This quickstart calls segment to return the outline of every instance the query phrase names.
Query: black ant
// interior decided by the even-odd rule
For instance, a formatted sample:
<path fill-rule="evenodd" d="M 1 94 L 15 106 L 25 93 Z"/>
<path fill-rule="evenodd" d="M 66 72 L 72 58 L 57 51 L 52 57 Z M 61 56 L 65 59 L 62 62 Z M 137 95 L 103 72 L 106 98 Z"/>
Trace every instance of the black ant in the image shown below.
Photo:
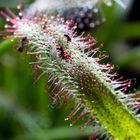
<path fill-rule="evenodd" d="M 71 39 L 69 35 L 65 34 L 64 35 L 67 39 L 68 42 L 71 42 Z"/>
<path fill-rule="evenodd" d="M 57 46 L 57 50 L 59 51 L 59 54 L 62 59 L 69 59 L 71 56 L 68 52 L 64 50 L 62 46 L 60 45 L 61 46 Z M 67 42 L 70 42 L 71 40 L 72 39 L 68 36 L 70 35 L 64 34 L 64 38 L 65 36 L 67 38 Z"/>
<path fill-rule="evenodd" d="M 71 58 L 71 56 L 68 52 L 64 50 L 62 46 L 60 46 L 56 49 L 59 51 L 59 56 L 63 59 L 67 59 Z"/>
<path fill-rule="evenodd" d="M 27 37 L 23 37 L 21 41 L 20 40 L 20 44 L 18 48 L 16 49 L 20 52 L 22 52 L 24 48 L 24 47 L 27 43 L 28 42 Z"/>
<path fill-rule="evenodd" d="M 62 58 L 62 59 L 66 58 L 64 56 L 64 50 L 62 46 L 60 46 L 56 49 L 58 50 L 60 54 L 59 54 Z"/>

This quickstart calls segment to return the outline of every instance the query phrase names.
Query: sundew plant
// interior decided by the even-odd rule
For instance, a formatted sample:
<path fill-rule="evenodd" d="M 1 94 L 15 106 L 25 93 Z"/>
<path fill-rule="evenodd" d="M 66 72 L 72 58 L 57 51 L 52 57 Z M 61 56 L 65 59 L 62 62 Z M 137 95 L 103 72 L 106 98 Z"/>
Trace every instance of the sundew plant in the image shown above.
<path fill-rule="evenodd" d="M 124 80 L 120 76 L 119 79 L 113 64 L 109 63 L 102 63 L 100 62 L 109 56 L 105 53 L 102 53 L 100 50 L 103 45 L 97 42 L 98 38 L 96 39 L 90 34 L 79 33 L 75 30 L 77 25 L 73 25 L 73 20 L 66 20 L 58 15 L 52 15 L 39 12 L 29 14 L 30 10 L 25 11 L 20 11 L 18 15 L 14 14 L 9 8 L 5 8 L 0 14 L 6 21 L 5 28 L 1 33 L 4 38 L 11 40 L 12 44 L 17 45 L 16 49 L 20 52 L 26 52 L 26 55 L 30 57 L 30 64 L 34 70 L 34 74 L 39 76 L 34 80 L 36 81 L 40 80 L 43 76 L 47 75 L 46 91 L 48 91 L 51 102 L 51 107 L 59 107 L 63 106 L 72 108 L 69 114 L 65 118 L 64 120 L 69 122 L 70 126 L 77 124 L 83 129 L 92 124 L 94 135 L 100 138 L 109 140 L 113 139 L 118 140 L 140 140 L 140 121 L 139 123 L 140 92 L 130 93 L 126 94 L 127 89 L 131 86 L 132 80 Z M 80 0 L 76 2 L 79 7 L 81 5 Z M 123 5 L 122 1 L 118 1 L 119 4 Z M 95 4 L 92 0 L 90 4 Z M 104 1 L 100 1 L 99 3 L 106 2 Z M 99 1 L 95 1 L 96 5 Z M 111 1 L 107 1 L 108 5 Z"/>

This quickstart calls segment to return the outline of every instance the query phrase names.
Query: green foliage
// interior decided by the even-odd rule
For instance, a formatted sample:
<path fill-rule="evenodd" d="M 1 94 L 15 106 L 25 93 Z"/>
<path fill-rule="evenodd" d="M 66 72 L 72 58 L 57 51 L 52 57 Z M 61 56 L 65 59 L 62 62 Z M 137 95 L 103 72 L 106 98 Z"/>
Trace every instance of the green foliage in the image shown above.
<path fill-rule="evenodd" d="M 6 0 L 1 0 L 0 2 L 0 6 L 3 7 L 15 8 L 16 6 L 17 5 L 21 3 L 23 1 L 15 0 L 10 1 L 12 0 L 8 0 L 4 1 Z M 24 2 L 23 0 L 24 4 L 28 4 L 34 1 L 32 0 L 24 0 Z"/>

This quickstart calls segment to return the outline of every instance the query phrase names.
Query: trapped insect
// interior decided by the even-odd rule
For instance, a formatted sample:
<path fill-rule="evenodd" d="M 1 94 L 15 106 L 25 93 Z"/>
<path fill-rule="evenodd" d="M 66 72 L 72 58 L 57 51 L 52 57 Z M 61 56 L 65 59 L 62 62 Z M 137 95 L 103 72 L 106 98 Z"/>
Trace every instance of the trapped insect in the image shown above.
<path fill-rule="evenodd" d="M 68 42 L 71 42 L 71 39 L 69 35 L 65 34 L 64 33 L 64 37 L 66 37 Z"/>
<path fill-rule="evenodd" d="M 19 47 L 16 49 L 20 52 L 22 52 L 24 48 L 24 47 L 28 42 L 27 37 L 23 37 L 21 41 L 20 42 Z"/>

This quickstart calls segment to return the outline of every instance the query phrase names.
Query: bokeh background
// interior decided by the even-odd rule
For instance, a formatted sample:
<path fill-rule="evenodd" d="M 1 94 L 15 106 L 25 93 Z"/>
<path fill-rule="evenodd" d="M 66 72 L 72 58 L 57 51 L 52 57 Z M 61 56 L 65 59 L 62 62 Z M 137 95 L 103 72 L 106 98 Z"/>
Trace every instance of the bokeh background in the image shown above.
<path fill-rule="evenodd" d="M 45 89 L 46 81 L 46 76 L 42 77 L 38 82 L 34 82 L 36 77 L 33 73 L 32 68 L 29 64 L 29 58 L 24 53 L 19 53 L 13 46 L 10 41 L 3 40 L 0 36 L 0 140 L 68 140 L 88 140 L 88 136 L 92 134 L 93 130 L 92 127 L 87 127 L 84 131 L 79 129 L 79 125 L 75 125 L 71 127 L 69 126 L 69 122 L 65 122 L 64 119 L 69 113 L 69 111 L 63 107 L 60 109 L 51 105 L 49 98 L 48 93 Z M 91 9 L 81 18 L 77 13 L 73 13 L 73 9 L 66 9 L 65 14 L 60 15 L 66 18 L 72 17 L 75 21 L 75 19 L 79 18 L 79 27 L 78 32 L 85 31 L 86 34 L 91 33 L 95 37 L 99 44 L 103 44 L 104 47 L 101 50 L 106 53 L 110 56 L 106 61 L 113 63 L 120 76 L 124 76 L 124 79 L 129 79 L 132 81 L 132 85 L 127 92 L 132 92 L 140 89 L 140 20 L 140 1 L 136 0 L 132 0 L 129 4 L 126 9 L 122 8 L 118 4 L 114 3 L 111 7 L 104 5 L 100 5 L 99 9 L 99 13 L 94 12 L 90 19 L 90 20 L 97 23 L 94 28 L 91 28 L 86 25 L 90 23 L 89 22 L 87 14 L 92 11 Z M 2 10 L 6 7 L 10 8 L 15 12 L 17 12 L 16 6 L 19 4 L 20 0 L 0 0 L 0 9 Z M 31 0 L 25 0 L 24 2 L 26 9 L 35 1 Z M 0 30 L 3 30 L 5 21 L 0 17 Z"/>

